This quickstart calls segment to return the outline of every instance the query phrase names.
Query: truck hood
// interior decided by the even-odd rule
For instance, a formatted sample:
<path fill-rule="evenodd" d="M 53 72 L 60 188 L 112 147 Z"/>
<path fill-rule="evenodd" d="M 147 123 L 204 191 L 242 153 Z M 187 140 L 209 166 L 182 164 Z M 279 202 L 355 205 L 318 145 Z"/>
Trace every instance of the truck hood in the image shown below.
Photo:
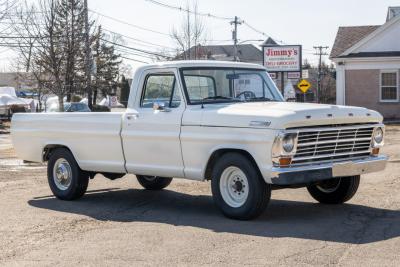
<path fill-rule="evenodd" d="M 304 103 L 282 102 L 253 102 L 251 103 L 209 104 L 197 111 L 201 112 L 201 116 L 195 116 L 191 118 L 184 118 L 183 124 L 193 124 L 205 126 L 260 128 L 283 129 L 293 127 L 355 123 L 373 123 L 382 122 L 382 117 L 378 112 L 364 108 L 359 107 Z"/>

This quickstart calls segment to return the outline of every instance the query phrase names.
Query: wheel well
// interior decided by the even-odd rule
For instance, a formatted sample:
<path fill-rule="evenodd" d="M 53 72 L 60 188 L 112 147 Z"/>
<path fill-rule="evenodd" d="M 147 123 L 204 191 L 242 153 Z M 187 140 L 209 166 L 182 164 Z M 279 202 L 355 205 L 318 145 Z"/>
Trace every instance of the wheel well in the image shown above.
<path fill-rule="evenodd" d="M 252 162 L 256 168 L 259 173 L 260 173 L 260 171 L 257 164 L 252 155 L 248 152 L 244 150 L 240 149 L 220 149 L 213 152 L 208 161 L 207 164 L 205 172 L 205 176 L 204 176 L 206 180 L 211 180 L 211 177 L 212 171 L 218 159 L 219 158 L 228 153 L 237 153 L 242 155 Z"/>
<path fill-rule="evenodd" d="M 72 153 L 70 149 L 67 147 L 63 145 L 46 145 L 43 150 L 43 156 L 42 154 L 43 160 L 44 162 L 48 161 L 50 157 L 52 152 L 57 149 L 60 148 L 64 148 L 68 150 Z"/>

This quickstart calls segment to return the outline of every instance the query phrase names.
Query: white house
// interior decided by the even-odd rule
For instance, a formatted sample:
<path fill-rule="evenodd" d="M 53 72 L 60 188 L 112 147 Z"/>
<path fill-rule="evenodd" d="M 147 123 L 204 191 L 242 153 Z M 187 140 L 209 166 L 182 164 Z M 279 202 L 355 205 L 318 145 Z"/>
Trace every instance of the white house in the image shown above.
<path fill-rule="evenodd" d="M 376 110 L 382 113 L 386 119 L 400 119 L 400 7 L 389 7 L 386 22 L 382 25 L 369 26 L 339 27 L 339 28 L 330 57 L 337 67 L 337 104 L 348 105 L 361 106 Z"/>

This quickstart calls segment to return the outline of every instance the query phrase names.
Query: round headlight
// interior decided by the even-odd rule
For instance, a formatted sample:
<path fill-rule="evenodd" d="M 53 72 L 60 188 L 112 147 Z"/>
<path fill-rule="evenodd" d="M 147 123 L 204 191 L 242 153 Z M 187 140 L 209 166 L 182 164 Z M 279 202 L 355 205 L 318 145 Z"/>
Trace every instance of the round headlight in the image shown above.
<path fill-rule="evenodd" d="M 373 138 L 375 143 L 378 144 L 382 143 L 383 139 L 383 132 L 382 128 L 378 128 L 374 131 L 374 135 Z"/>
<path fill-rule="evenodd" d="M 294 148 L 295 144 L 295 136 L 290 134 L 286 135 L 285 135 L 282 140 L 282 146 L 284 151 L 288 153 L 292 152 Z"/>

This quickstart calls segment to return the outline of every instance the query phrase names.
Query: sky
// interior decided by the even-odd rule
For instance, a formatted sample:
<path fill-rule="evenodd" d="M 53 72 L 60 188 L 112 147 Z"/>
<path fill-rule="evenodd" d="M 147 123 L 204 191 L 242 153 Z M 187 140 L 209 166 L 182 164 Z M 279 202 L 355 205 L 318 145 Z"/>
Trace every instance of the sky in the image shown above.
<path fill-rule="evenodd" d="M 303 48 L 303 57 L 313 64 L 317 63 L 318 59 L 314 54 L 313 46 L 329 46 L 328 53 L 332 47 L 337 30 L 339 26 L 378 25 L 385 23 L 387 8 L 391 6 L 400 6 L 400 0 L 336 0 L 332 1 L 324 0 L 246 0 L 197 0 L 199 12 L 208 13 L 223 17 L 232 17 L 237 16 L 258 30 L 285 44 L 301 44 Z M 151 45 L 125 38 L 127 46 L 154 51 L 159 51 L 163 47 L 174 48 L 174 43 L 168 35 L 174 27 L 178 27 L 182 20 L 184 13 L 159 6 L 145 0 L 89 0 L 89 9 L 98 13 L 91 12 L 91 17 L 101 24 L 104 29 L 116 32 L 142 41 L 149 42 L 156 45 Z M 206 28 L 208 44 L 232 44 L 232 27 L 228 20 L 213 19 L 208 17 L 202 19 Z M 267 37 L 241 24 L 238 30 L 238 37 L 241 41 L 266 39 Z M 12 54 L 0 52 L 0 72 L 13 62 Z M 186 7 L 186 1 L 192 2 L 196 0 L 157 0 L 160 2 L 176 6 Z M 146 31 L 116 21 L 101 15 L 105 15 L 132 24 L 152 30 Z M 150 59 L 137 56 L 129 55 L 130 58 L 148 62 Z M 132 66 L 141 64 L 130 60 L 124 60 Z M 251 43 L 258 45 L 262 42 L 256 41 Z M 161 32 L 165 34 L 156 33 L 151 31 Z"/>

